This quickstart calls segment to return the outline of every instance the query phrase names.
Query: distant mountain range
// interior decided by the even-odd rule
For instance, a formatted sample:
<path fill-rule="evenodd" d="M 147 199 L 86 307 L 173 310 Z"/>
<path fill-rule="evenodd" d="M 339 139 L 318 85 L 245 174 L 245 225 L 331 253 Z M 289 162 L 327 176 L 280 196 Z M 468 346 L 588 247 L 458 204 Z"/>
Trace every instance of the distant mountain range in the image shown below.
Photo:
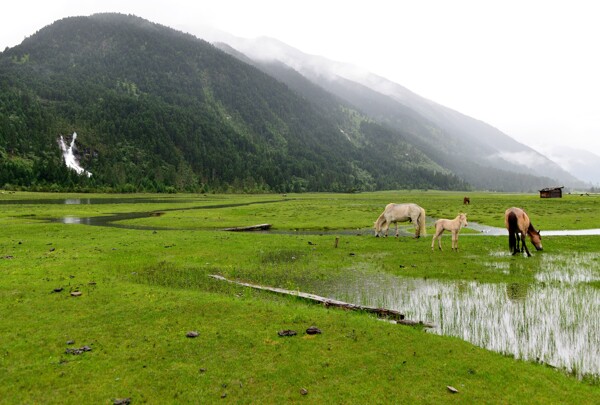
<path fill-rule="evenodd" d="M 579 186 L 583 183 L 548 159 L 488 125 L 423 98 L 390 81 L 348 66 L 304 54 L 277 41 L 265 38 L 254 41 L 233 40 L 216 47 L 193 36 L 136 17 L 117 14 L 98 14 L 87 17 L 68 17 L 43 28 L 17 46 L 0 53 L 0 187 L 116 191 L 242 191 L 253 192 L 354 191 L 389 189 L 422 189 L 530 191 L 553 185 Z M 58 140 L 72 144 L 73 157 L 92 176 L 81 176 L 64 166 Z M 77 132 L 76 145 L 71 136 Z"/>
<path fill-rule="evenodd" d="M 600 156 L 588 151 L 564 146 L 560 147 L 541 146 L 540 151 L 576 177 L 597 187 L 600 186 Z"/>
<path fill-rule="evenodd" d="M 240 54 L 301 93 L 302 88 L 297 85 L 298 80 L 289 73 L 281 74 L 283 65 L 382 123 L 403 132 L 411 142 L 417 145 L 435 161 L 448 168 L 478 188 L 495 189 L 511 186 L 499 184 L 506 178 L 513 176 L 504 172 L 527 174 L 552 178 L 554 182 L 576 187 L 586 187 L 583 182 L 537 151 L 516 141 L 492 126 L 426 99 L 398 84 L 351 65 L 335 62 L 322 57 L 306 54 L 274 39 L 264 37 L 252 40 L 233 37 L 225 34 L 219 39 L 226 41 L 215 45 L 239 57 Z M 544 179 L 546 185 L 550 180 Z"/>

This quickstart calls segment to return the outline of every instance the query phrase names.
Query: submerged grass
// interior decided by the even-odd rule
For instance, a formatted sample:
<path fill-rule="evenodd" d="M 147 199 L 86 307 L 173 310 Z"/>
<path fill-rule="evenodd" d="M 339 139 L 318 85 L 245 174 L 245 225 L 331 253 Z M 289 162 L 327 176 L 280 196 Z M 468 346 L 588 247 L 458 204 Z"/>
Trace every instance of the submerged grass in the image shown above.
<path fill-rule="evenodd" d="M 420 330 L 381 322 L 369 315 L 326 309 L 295 298 L 255 291 L 210 279 L 209 274 L 291 289 L 308 288 L 316 282 L 338 279 L 353 270 L 421 278 L 508 283 L 515 296 L 534 280 L 544 256 L 599 252 L 598 236 L 545 238 L 545 251 L 528 258 L 509 256 L 506 238 L 461 234 L 458 253 L 447 250 L 431 252 L 431 238 L 376 238 L 345 233 L 335 234 L 335 230 L 369 228 L 387 202 L 413 201 L 425 207 L 432 216 L 454 217 L 458 211 L 468 211 L 469 220 L 501 227 L 503 210 L 511 205 L 524 206 L 541 229 L 600 228 L 595 197 L 568 196 L 560 201 L 541 202 L 537 196 L 471 193 L 471 206 L 462 206 L 462 194 L 433 192 L 389 192 L 347 195 L 316 194 L 279 196 L 178 196 L 175 204 L 129 202 L 86 206 L 34 204 L 2 205 L 0 224 L 0 403 L 105 403 L 130 396 L 134 403 L 206 403 L 226 399 L 241 403 L 309 402 L 314 403 L 478 402 L 493 403 L 597 403 L 600 398 L 596 379 L 581 381 L 549 367 L 520 361 L 484 350 L 457 339 L 427 334 Z M 167 214 L 129 222 L 154 226 L 157 230 L 137 230 L 46 223 L 36 218 L 72 215 L 105 215 L 116 212 L 140 212 L 160 210 Z M 273 222 L 273 228 L 291 230 L 291 234 L 233 233 L 210 230 L 219 227 L 248 225 Z M 6 197 L 18 200 L 82 197 L 74 195 L 45 195 L 18 193 Z M 280 339 L 278 330 L 295 329 L 299 335 Z M 65 350 L 86 345 L 93 350 L 76 355 Z M 303 332 L 313 324 L 324 332 L 320 335 L 308 335 Z M 296 230 L 327 230 L 324 234 L 304 235 Z M 186 331 L 199 331 L 199 338 L 186 338 Z M 201 206 L 226 205 L 221 208 L 197 209 Z M 456 387 L 460 394 L 451 394 L 446 386 Z M 185 229 L 177 231 L 162 230 L 171 227 Z M 227 206 L 254 202 L 262 204 Z M 449 235 L 442 242 L 449 247 Z M 186 210 L 168 211 L 175 206 Z"/>

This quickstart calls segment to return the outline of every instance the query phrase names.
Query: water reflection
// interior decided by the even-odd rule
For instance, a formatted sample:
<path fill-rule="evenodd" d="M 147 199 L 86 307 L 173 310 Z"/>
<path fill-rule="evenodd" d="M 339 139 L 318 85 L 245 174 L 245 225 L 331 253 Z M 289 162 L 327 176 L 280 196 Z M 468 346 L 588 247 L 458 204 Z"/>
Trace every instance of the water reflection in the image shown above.
<path fill-rule="evenodd" d="M 458 337 L 481 347 L 526 360 L 537 361 L 565 369 L 579 376 L 586 374 L 600 375 L 600 290 L 576 281 L 586 279 L 600 280 L 597 268 L 588 271 L 584 270 L 570 278 L 575 284 L 555 282 L 564 279 L 559 270 L 575 264 L 559 258 L 555 268 L 538 279 L 552 282 L 525 284 L 484 284 L 477 282 L 447 282 L 419 279 L 408 279 L 385 274 L 367 275 L 358 271 L 352 275 L 345 276 L 343 282 L 311 287 L 315 293 L 358 304 L 390 308 L 404 312 L 408 319 L 419 320 L 435 324 L 434 333 Z M 589 273 L 589 279 L 580 275 Z"/>
<path fill-rule="evenodd" d="M 69 217 L 64 217 L 63 219 L 62 217 L 62 222 L 66 224 L 84 224 L 89 225 L 90 223 L 90 218 Z"/>
<path fill-rule="evenodd" d="M 161 227 L 118 223 L 121 221 L 128 220 L 132 220 L 150 217 L 162 216 L 169 212 L 212 209 L 227 208 L 273 203 L 283 201 L 281 200 L 267 200 L 243 203 L 208 205 L 164 209 L 157 211 L 130 212 L 90 217 L 78 217 L 70 216 L 55 218 L 39 218 L 41 219 L 56 223 L 71 224 L 83 224 L 93 226 L 101 226 L 125 229 L 140 230 L 180 230 L 188 228 Z M 93 200 L 90 204 L 94 204 Z"/>
<path fill-rule="evenodd" d="M 585 283 L 600 280 L 598 269 L 600 266 L 600 253 L 575 253 L 570 255 L 547 255 L 541 256 L 541 267 L 545 270 L 535 275 L 536 280 L 542 282 L 556 282 L 570 284 Z"/>
<path fill-rule="evenodd" d="M 181 203 L 198 201 L 187 199 L 177 198 L 167 199 L 169 198 L 160 199 L 131 197 L 133 198 L 92 198 L 44 199 L 26 199 L 20 200 L 0 199 L 0 205 L 68 205 L 91 204 L 96 205 L 115 204 L 152 203 L 160 204 L 165 203 Z"/>
<path fill-rule="evenodd" d="M 78 198 L 76 199 L 66 199 L 64 200 L 64 204 L 69 205 L 77 205 L 88 204 L 92 204 L 91 200 L 90 198 L 82 199 Z"/>

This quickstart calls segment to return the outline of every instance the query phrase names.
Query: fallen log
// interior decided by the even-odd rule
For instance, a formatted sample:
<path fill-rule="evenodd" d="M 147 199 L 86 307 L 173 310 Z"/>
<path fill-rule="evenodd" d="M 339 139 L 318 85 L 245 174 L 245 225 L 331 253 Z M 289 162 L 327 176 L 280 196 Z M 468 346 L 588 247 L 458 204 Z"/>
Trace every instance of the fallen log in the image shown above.
<path fill-rule="evenodd" d="M 270 229 L 272 225 L 270 224 L 260 224 L 256 225 L 246 226 L 241 227 L 237 227 L 225 228 L 224 231 L 232 231 L 236 232 L 249 231 L 262 230 L 266 230 Z"/>
<path fill-rule="evenodd" d="M 335 307 L 350 310 L 364 311 L 369 313 L 373 313 L 382 318 L 393 319 L 396 323 L 406 325 L 420 325 L 431 328 L 435 325 L 418 321 L 413 321 L 405 319 L 405 315 L 396 310 L 359 305 L 328 298 L 313 294 L 298 291 L 294 291 L 280 288 L 265 286 L 231 280 L 219 275 L 209 275 L 209 277 L 246 287 L 288 295 L 295 296 L 312 301 L 318 302 L 327 307 Z"/>

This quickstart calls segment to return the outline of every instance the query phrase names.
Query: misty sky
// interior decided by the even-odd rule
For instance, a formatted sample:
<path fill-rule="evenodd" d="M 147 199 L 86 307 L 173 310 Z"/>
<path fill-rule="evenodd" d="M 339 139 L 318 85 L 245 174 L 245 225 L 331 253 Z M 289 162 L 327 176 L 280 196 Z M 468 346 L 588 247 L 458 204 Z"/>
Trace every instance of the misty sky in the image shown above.
<path fill-rule="evenodd" d="M 600 55 L 598 43 L 600 38 L 600 3 L 593 0 L 387 0 L 313 0 L 293 1 L 269 0 L 155 1 L 73 0 L 36 1 L 23 0 L 4 2 L 0 14 L 0 50 L 17 45 L 27 36 L 61 18 L 103 12 L 118 12 L 131 14 L 202 37 L 208 28 L 215 28 L 242 37 L 270 36 L 308 53 L 354 64 L 396 82 L 425 97 L 495 126 L 510 136 L 542 152 L 553 146 L 568 145 L 600 154 Z"/>

